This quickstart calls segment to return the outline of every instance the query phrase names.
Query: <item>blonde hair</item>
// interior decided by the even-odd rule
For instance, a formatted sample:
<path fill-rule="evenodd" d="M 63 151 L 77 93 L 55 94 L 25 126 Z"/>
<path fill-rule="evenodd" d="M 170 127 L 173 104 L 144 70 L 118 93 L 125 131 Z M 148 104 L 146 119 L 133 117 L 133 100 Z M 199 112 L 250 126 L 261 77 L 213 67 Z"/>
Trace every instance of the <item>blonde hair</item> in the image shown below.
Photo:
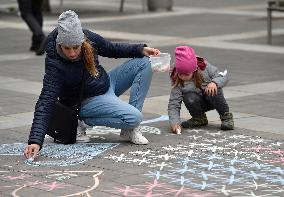
<path fill-rule="evenodd" d="M 198 87 L 200 90 L 202 83 L 203 81 L 204 83 L 204 81 L 203 77 L 199 68 L 194 72 L 193 73 L 192 79 L 197 89 Z M 184 87 L 184 82 L 179 76 L 177 72 L 176 74 L 176 79 L 173 84 L 173 88 L 178 87 L 176 86 Z"/>
<path fill-rule="evenodd" d="M 94 49 L 88 40 L 86 39 L 82 44 L 81 50 L 82 52 L 82 56 L 85 66 L 85 67 L 89 72 L 90 74 L 94 76 L 98 76 L 98 72 L 96 68 L 97 65 L 96 64 L 94 55 Z"/>

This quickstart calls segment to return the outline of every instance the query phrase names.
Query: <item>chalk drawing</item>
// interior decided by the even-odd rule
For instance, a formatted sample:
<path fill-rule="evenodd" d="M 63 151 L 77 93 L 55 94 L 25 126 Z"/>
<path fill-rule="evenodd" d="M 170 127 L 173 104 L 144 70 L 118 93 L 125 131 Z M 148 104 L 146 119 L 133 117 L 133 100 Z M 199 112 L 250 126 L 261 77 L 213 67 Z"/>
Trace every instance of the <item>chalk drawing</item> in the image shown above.
<path fill-rule="evenodd" d="M 140 184 L 122 187 L 113 187 L 112 189 L 108 190 L 104 190 L 104 191 L 112 194 L 122 196 L 120 195 L 127 196 L 146 197 L 167 196 L 173 196 L 177 197 L 178 196 L 199 197 L 207 197 L 214 196 L 212 193 L 208 192 L 200 191 L 182 186 L 176 186 L 174 185 L 161 182 L 157 179 L 154 179 L 153 182 L 147 182 L 144 184 Z"/>
<path fill-rule="evenodd" d="M 119 143 L 91 143 L 73 144 L 69 145 L 57 144 L 53 143 L 51 144 L 44 144 L 42 149 L 40 152 L 40 157 L 36 160 L 32 162 L 25 161 L 26 164 L 34 166 L 68 166 L 81 164 L 89 160 L 94 159 L 98 155 L 117 146 Z M 4 144 L 0 145 L 0 155 L 18 155 L 22 156 L 24 148 L 25 148 L 26 144 L 20 143 L 13 144 Z"/>
<path fill-rule="evenodd" d="M 25 173 L 18 175 L 10 175 L 10 177 L 25 177 L 21 183 L 17 182 L 16 184 L 12 181 L 16 179 L 11 179 L 7 182 L 7 185 L 1 185 L 0 188 L 10 188 L 14 190 L 10 193 L 14 197 L 20 197 L 21 190 L 28 188 L 30 189 L 35 188 L 40 192 L 41 196 L 44 196 L 44 194 L 53 194 L 56 196 L 60 196 L 53 193 L 53 191 L 62 190 L 60 193 L 68 193 L 61 196 L 61 197 L 78 196 L 86 196 L 91 197 L 93 193 L 99 184 L 99 177 L 104 171 L 70 171 L 66 170 L 56 171 L 24 171 L 22 170 L 17 173 Z M 56 181 L 47 181 L 37 180 L 37 177 L 40 173 L 47 174 L 47 177 L 52 178 L 50 179 L 56 178 L 56 179 L 62 175 L 66 177 L 71 175 L 72 178 L 76 178 L 80 175 L 85 174 L 84 176 L 90 175 L 90 182 L 91 184 L 88 189 L 74 193 L 70 193 L 70 189 L 65 188 L 77 188 L 75 187 L 82 188 L 78 185 L 72 185 L 69 183 L 65 183 L 61 181 L 60 182 Z M 0 180 L 7 180 L 5 176 L 0 176 Z M 7 172 L 11 173 L 15 174 L 15 172 Z M 30 175 L 34 173 L 36 175 Z"/>
<path fill-rule="evenodd" d="M 91 196 L 90 192 L 95 190 L 98 186 L 99 184 L 99 180 L 98 176 L 101 174 L 102 174 L 103 171 L 101 171 L 97 172 L 97 173 L 93 175 L 93 179 L 95 184 L 88 189 L 83 191 L 72 194 L 61 196 L 62 197 L 78 196 L 82 196 L 86 195 L 87 197 L 91 197 L 92 195 Z"/>
<path fill-rule="evenodd" d="M 77 174 L 67 173 L 57 173 L 55 174 L 51 174 L 46 176 L 46 178 L 50 178 L 50 179 L 54 178 L 59 181 L 60 181 L 73 178 L 78 176 Z"/>
<path fill-rule="evenodd" d="M 148 120 L 143 121 L 139 124 L 146 124 L 151 123 L 164 121 L 168 121 L 169 120 L 169 116 L 165 115 L 161 115 L 160 117 Z"/>
<path fill-rule="evenodd" d="M 196 129 L 192 130 L 187 130 L 183 133 L 188 133 L 188 141 L 182 144 L 157 147 L 153 149 L 145 151 L 139 150 L 117 155 L 114 153 L 104 157 L 119 162 L 132 163 L 138 165 L 144 165 L 153 169 L 145 173 L 144 176 L 164 183 L 177 185 L 188 188 L 218 194 L 213 196 L 225 195 L 226 196 L 257 196 L 280 197 L 284 196 L 284 150 L 283 143 L 276 140 L 263 139 L 261 137 L 236 134 L 234 135 L 223 132 L 211 132 L 201 129 Z M 139 189 L 131 186 L 127 189 L 132 189 L 138 192 L 137 196 L 145 196 L 149 193 L 141 193 Z M 191 138 L 194 134 L 195 138 Z M 152 192 L 150 196 L 154 196 Z M 127 196 L 133 196 L 129 194 Z"/>
<path fill-rule="evenodd" d="M 72 185 L 63 183 L 60 182 L 54 181 L 50 183 L 43 183 L 38 185 L 37 188 L 42 189 L 48 191 L 52 191 L 56 189 L 63 189 L 67 187 L 69 187 Z"/>
<path fill-rule="evenodd" d="M 103 126 L 93 126 L 95 127 L 88 128 L 86 131 L 86 133 L 92 137 L 95 135 L 104 135 L 111 134 L 120 135 L 121 130 L 119 129 L 112 128 Z M 146 126 L 139 126 L 141 127 L 140 131 L 143 133 L 157 134 L 161 134 L 161 133 L 160 129 L 154 127 Z"/>
<path fill-rule="evenodd" d="M 255 158 L 258 160 L 264 161 L 270 163 L 279 163 L 283 165 L 284 167 L 284 150 L 282 149 L 276 148 L 278 149 L 273 148 L 269 146 L 268 147 L 264 147 L 260 145 L 257 145 L 259 146 L 248 148 L 242 148 L 247 151 L 251 151 Z M 278 157 L 271 157 L 271 155 L 278 155 Z"/>
<path fill-rule="evenodd" d="M 5 179 L 8 180 L 23 180 L 27 178 L 32 177 L 30 175 L 22 174 L 18 176 L 6 176 L 2 175 L 2 179 L 5 180 Z"/>

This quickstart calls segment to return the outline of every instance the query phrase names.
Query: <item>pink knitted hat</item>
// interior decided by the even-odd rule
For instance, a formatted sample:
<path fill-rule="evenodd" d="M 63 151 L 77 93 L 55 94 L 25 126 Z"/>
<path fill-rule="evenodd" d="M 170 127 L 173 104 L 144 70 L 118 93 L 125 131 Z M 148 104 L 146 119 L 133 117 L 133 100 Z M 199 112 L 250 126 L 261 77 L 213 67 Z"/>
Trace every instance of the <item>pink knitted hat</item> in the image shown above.
<path fill-rule="evenodd" d="M 176 66 L 175 64 L 176 70 L 176 72 L 180 74 L 190 74 L 197 70 L 197 60 L 196 55 L 194 51 L 191 47 L 187 46 L 177 46 L 175 50 L 175 54 L 176 62 L 175 60 Z"/>

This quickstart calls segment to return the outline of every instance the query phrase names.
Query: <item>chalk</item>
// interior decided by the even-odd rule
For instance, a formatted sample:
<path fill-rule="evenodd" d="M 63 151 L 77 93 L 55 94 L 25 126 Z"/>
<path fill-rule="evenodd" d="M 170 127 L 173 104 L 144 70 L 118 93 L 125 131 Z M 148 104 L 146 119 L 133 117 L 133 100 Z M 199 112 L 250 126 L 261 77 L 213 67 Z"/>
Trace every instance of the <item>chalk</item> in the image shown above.
<path fill-rule="evenodd" d="M 181 134 L 181 130 L 179 129 L 178 128 L 176 134 Z"/>
<path fill-rule="evenodd" d="M 27 163 L 28 162 L 32 163 L 34 161 L 34 157 L 29 157 L 31 158 L 27 159 Z"/>

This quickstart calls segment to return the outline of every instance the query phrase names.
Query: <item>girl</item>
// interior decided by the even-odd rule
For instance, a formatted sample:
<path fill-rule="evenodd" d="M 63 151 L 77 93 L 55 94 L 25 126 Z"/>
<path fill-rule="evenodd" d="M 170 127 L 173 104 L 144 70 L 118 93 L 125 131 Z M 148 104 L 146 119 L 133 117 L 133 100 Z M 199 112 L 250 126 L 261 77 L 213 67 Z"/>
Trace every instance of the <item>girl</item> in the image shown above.
<path fill-rule="evenodd" d="M 99 35 L 88 30 L 82 29 L 80 20 L 75 12 L 69 10 L 60 15 L 58 21 L 58 27 L 53 30 L 47 38 L 45 68 L 45 73 L 43 81 L 43 87 L 35 108 L 34 118 L 27 146 L 24 151 L 24 155 L 28 158 L 35 158 L 42 146 L 52 113 L 54 104 L 57 98 L 66 105 L 71 106 L 77 103 L 80 93 L 80 86 L 83 78 L 84 86 L 84 92 L 83 101 L 81 104 L 80 119 L 84 121 L 87 125 L 107 126 L 121 129 L 121 137 L 125 138 L 135 144 L 147 144 L 148 140 L 144 137 L 138 127 L 143 118 L 141 112 L 146 95 L 150 86 L 152 75 L 151 65 L 147 56 L 152 55 L 160 55 L 160 50 L 148 47 L 144 44 L 133 44 L 113 43 L 106 40 Z M 98 55 L 111 58 L 134 58 L 107 72 L 99 63 Z M 89 141 L 84 128 L 80 128 L 77 137 L 77 141 Z M 131 87 L 129 103 L 124 102 L 118 98 L 122 94 L 129 89 Z M 78 127 L 82 127 L 81 123 Z"/>
<path fill-rule="evenodd" d="M 193 49 L 187 46 L 180 46 L 175 48 L 175 60 L 176 58 L 175 66 L 171 74 L 172 88 L 168 105 L 168 111 L 172 133 L 179 133 L 182 128 L 191 128 L 208 125 L 208 121 L 205 112 L 214 109 L 216 109 L 220 116 L 221 122 L 221 130 L 230 130 L 234 129 L 233 115 L 229 111 L 228 105 L 224 97 L 222 89 L 228 81 L 227 71 L 221 72 L 214 66 L 207 62 L 202 57 L 197 57 Z M 192 118 L 181 123 L 180 120 L 180 115 L 181 103 L 183 101 Z"/>

